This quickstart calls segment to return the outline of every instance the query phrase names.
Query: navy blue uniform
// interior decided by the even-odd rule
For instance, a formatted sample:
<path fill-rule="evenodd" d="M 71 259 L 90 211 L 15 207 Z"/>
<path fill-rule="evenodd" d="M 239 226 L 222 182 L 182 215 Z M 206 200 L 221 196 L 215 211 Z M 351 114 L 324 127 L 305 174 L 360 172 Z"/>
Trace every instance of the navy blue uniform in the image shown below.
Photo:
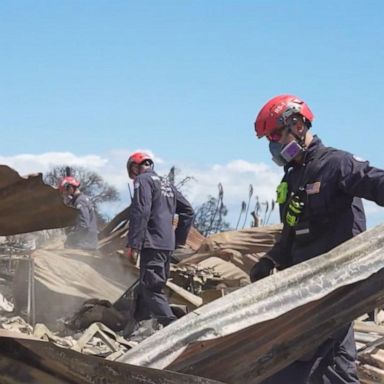
<path fill-rule="evenodd" d="M 130 210 L 130 215 L 128 241 L 128 247 L 136 249 L 148 248 L 172 251 L 175 249 L 175 245 L 184 245 L 191 227 L 194 213 L 192 208 L 188 201 L 170 183 L 167 178 L 160 178 L 153 170 L 149 170 L 136 177 L 134 184 L 134 192 L 133 201 Z M 176 231 L 174 231 L 172 225 L 175 213 L 179 215 L 178 225 Z"/>
<path fill-rule="evenodd" d="M 141 250 L 140 259 L 140 275 L 139 298 L 137 305 L 136 317 L 138 321 L 147 318 L 151 315 L 161 323 L 165 325 L 175 319 L 163 290 L 169 275 L 169 266 L 171 254 L 177 245 L 184 245 L 191 227 L 194 213 L 190 204 L 174 186 L 165 178 L 161 178 L 153 170 L 148 170 L 136 177 L 134 184 L 134 195 L 130 210 L 128 241 L 127 247 Z M 178 224 L 176 230 L 173 229 L 174 214 L 178 214 Z"/>
<path fill-rule="evenodd" d="M 288 183 L 288 197 L 286 203 L 281 206 L 281 214 L 284 225 L 280 241 L 268 252 L 268 256 L 274 260 L 278 268 L 284 268 L 296 264 L 327 252 L 366 229 L 366 220 L 361 198 L 371 200 L 382 206 L 384 205 L 384 171 L 370 166 L 368 162 L 357 158 L 350 153 L 323 146 L 319 138 L 314 137 L 305 155 L 303 164 L 295 164 L 287 170 L 283 180 Z M 265 381 L 264 383 L 337 383 L 359 383 L 357 376 L 355 363 L 356 353 L 352 327 L 347 326 L 319 347 L 314 357 L 308 361 L 297 361 Z M 287 218 L 290 203 L 295 195 L 302 204 L 302 210 L 295 225 L 288 225 Z"/>
<path fill-rule="evenodd" d="M 73 248 L 93 250 L 98 248 L 98 234 L 96 217 L 93 205 L 89 198 L 81 193 L 74 196 L 69 205 L 75 208 L 79 211 L 77 217 L 75 225 L 67 235 L 65 246 L 67 248 Z"/>

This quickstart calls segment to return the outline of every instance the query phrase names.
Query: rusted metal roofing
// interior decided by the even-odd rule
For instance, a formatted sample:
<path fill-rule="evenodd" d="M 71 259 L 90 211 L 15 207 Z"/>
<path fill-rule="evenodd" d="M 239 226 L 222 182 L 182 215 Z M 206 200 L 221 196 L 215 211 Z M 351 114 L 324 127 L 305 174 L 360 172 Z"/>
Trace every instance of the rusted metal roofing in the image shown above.
<path fill-rule="evenodd" d="M 311 350 L 332 334 L 340 326 L 384 303 L 384 224 L 360 235 L 325 254 L 290 268 L 243 288 L 198 309 L 158 332 L 120 357 L 118 361 L 154 368 L 165 368 L 185 373 L 189 372 L 228 383 L 258 383 Z"/>
<path fill-rule="evenodd" d="M 172 372 L 134 366 L 110 361 L 100 358 L 86 355 L 70 350 L 58 347 L 50 343 L 29 339 L 20 339 L 9 337 L 0 337 L 0 370 L 1 382 L 14 383 L 49 384 L 69 383 L 74 384 L 104 383 L 123 384 L 147 384 L 151 383 L 162 384 L 220 384 L 220 382 L 204 378 Z"/>
<path fill-rule="evenodd" d="M 99 233 L 99 250 L 105 254 L 113 254 L 117 250 L 126 248 L 126 238 L 129 227 L 129 213 L 130 207 L 127 207 L 113 218 Z M 205 238 L 197 229 L 191 227 L 187 240 L 187 245 L 194 251 L 198 250 Z"/>
<path fill-rule="evenodd" d="M 76 218 L 76 210 L 65 206 L 59 193 L 58 190 L 48 185 L 43 182 L 41 173 L 29 175 L 25 177 L 21 177 L 15 170 L 5 165 L 0 165 L 0 236 L 12 235 L 31 232 L 45 229 L 60 228 L 73 225 Z"/>
<path fill-rule="evenodd" d="M 276 224 L 274 225 L 269 225 L 265 226 L 248 228 L 236 231 L 228 231 L 217 233 L 204 240 L 199 249 L 199 253 L 210 253 L 217 252 L 224 249 L 229 249 L 238 251 L 241 253 L 257 253 L 269 251 L 281 233 L 282 228 L 282 224 Z"/>
<path fill-rule="evenodd" d="M 187 245 L 193 250 L 198 250 L 203 242 L 205 238 L 196 228 L 192 227 L 188 235 L 187 241 Z"/>

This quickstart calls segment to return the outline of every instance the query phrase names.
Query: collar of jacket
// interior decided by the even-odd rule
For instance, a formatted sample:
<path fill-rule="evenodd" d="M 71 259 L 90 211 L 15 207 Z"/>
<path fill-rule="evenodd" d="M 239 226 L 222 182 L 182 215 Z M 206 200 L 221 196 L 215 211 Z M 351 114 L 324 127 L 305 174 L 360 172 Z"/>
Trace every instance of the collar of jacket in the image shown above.
<path fill-rule="evenodd" d="M 314 135 L 312 140 L 304 155 L 304 159 L 303 162 L 297 163 L 293 161 L 293 162 L 289 164 L 284 167 L 285 172 L 287 172 L 292 168 L 298 168 L 304 166 L 314 158 L 316 153 L 319 148 L 323 148 L 324 146 L 320 138 L 316 135 Z"/>
<path fill-rule="evenodd" d="M 76 202 L 76 201 L 80 195 L 82 193 L 78 193 L 80 194 L 73 195 L 71 202 L 72 205 L 74 206 Z"/>
<path fill-rule="evenodd" d="M 147 169 L 145 170 L 138 175 L 139 176 L 145 174 L 150 174 L 155 175 L 157 176 L 156 172 L 154 170 L 150 169 Z"/>

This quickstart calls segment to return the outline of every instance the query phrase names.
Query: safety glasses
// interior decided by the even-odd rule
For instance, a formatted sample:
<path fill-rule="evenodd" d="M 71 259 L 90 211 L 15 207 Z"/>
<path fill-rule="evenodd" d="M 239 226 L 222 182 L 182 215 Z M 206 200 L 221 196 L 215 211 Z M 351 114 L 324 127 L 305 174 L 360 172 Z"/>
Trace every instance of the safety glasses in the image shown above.
<path fill-rule="evenodd" d="M 281 139 L 284 133 L 284 130 L 289 127 L 286 125 L 285 125 L 282 127 L 277 129 L 270 134 L 265 136 L 267 137 L 267 139 L 272 142 L 279 142 Z"/>

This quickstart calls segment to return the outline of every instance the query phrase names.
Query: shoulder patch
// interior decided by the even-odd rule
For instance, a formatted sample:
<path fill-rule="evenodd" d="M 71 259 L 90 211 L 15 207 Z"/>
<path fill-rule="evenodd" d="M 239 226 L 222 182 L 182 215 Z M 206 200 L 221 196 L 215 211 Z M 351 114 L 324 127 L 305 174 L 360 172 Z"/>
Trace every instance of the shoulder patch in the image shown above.
<path fill-rule="evenodd" d="M 138 182 L 134 182 L 134 189 L 138 189 L 140 187 L 140 183 Z"/>
<path fill-rule="evenodd" d="M 362 157 L 359 157 L 355 155 L 353 155 L 353 159 L 358 162 L 364 162 L 367 160 L 360 158 Z"/>
<path fill-rule="evenodd" d="M 156 175 L 151 175 L 151 178 L 154 180 L 160 180 L 160 177 Z"/>
<path fill-rule="evenodd" d="M 83 206 L 81 204 L 77 204 L 76 207 L 76 209 L 79 209 Z"/>

